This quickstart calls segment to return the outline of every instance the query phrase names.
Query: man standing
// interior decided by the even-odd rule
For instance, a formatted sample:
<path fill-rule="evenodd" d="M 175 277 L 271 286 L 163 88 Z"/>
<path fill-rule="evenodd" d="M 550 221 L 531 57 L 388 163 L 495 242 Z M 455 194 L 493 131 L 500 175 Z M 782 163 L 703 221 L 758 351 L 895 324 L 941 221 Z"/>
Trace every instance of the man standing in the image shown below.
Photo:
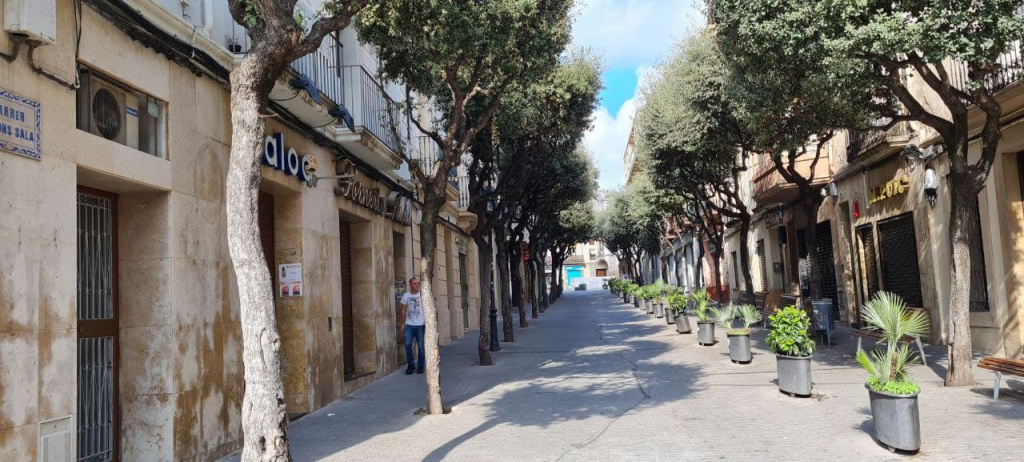
<path fill-rule="evenodd" d="M 419 282 L 416 277 L 409 280 L 409 292 L 403 294 L 400 303 L 402 310 L 402 316 L 405 321 L 405 349 L 408 365 L 406 371 L 406 375 L 412 374 L 414 370 L 419 374 L 423 374 L 425 365 L 425 350 L 424 346 L 425 318 L 421 303 L 421 296 L 419 292 Z M 416 366 L 414 369 L 412 345 L 414 338 L 418 346 L 418 352 Z"/>

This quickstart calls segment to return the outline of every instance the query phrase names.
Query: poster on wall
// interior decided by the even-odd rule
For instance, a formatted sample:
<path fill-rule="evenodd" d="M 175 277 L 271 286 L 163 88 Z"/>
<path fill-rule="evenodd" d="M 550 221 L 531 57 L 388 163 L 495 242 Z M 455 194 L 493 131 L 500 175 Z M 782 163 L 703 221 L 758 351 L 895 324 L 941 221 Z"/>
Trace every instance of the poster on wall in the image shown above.
<path fill-rule="evenodd" d="M 0 88 L 0 150 L 9 152 L 36 160 L 41 160 L 41 145 L 40 138 L 41 128 L 40 103 Z"/>
<path fill-rule="evenodd" d="M 283 264 L 279 265 L 279 295 L 283 297 L 296 297 L 301 296 L 303 292 L 302 271 L 302 267 L 301 263 L 291 263 L 289 264 Z"/>

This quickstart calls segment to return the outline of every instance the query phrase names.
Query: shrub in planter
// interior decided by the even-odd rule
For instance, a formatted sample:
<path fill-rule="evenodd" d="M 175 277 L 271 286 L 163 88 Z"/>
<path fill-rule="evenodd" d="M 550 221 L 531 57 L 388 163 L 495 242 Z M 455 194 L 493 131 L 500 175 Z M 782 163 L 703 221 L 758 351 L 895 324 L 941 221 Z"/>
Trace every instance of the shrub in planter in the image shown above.
<path fill-rule="evenodd" d="M 649 314 L 653 314 L 654 310 L 653 305 L 653 301 L 657 294 L 658 289 L 651 285 L 646 285 L 638 288 L 638 296 L 642 301 L 642 308 Z"/>
<path fill-rule="evenodd" d="M 777 360 L 778 388 L 783 392 L 791 395 L 802 396 L 809 396 L 812 388 L 811 375 L 811 360 L 815 344 L 809 333 L 811 322 L 806 312 L 793 306 L 787 306 L 769 317 L 772 329 L 765 340 L 771 351 L 776 354 Z"/>
<path fill-rule="evenodd" d="M 692 330 L 687 313 L 690 296 L 680 291 L 669 296 L 669 309 L 673 312 L 675 319 L 676 329 L 678 333 L 690 333 Z"/>
<path fill-rule="evenodd" d="M 752 362 L 752 356 L 750 342 L 750 326 L 761 320 L 761 313 L 752 305 L 729 305 L 717 311 L 717 321 L 722 327 L 727 329 L 727 336 L 729 340 L 730 359 L 735 363 L 746 364 Z M 733 320 L 741 321 L 741 327 L 736 328 L 732 326 Z"/>
<path fill-rule="evenodd" d="M 714 328 L 717 311 L 710 307 L 710 298 L 707 293 L 706 289 L 702 288 L 694 291 L 689 297 L 694 306 L 694 313 L 697 318 L 698 328 L 698 344 L 706 346 L 710 346 L 715 344 Z"/>
<path fill-rule="evenodd" d="M 867 388 L 869 392 L 875 438 L 891 450 L 916 451 L 920 449 L 920 422 L 918 404 L 919 387 L 909 376 L 907 368 L 918 360 L 908 344 L 902 344 L 898 341 L 906 336 L 924 336 L 929 330 L 927 315 L 919 311 L 908 311 L 905 303 L 899 296 L 886 292 L 878 292 L 874 298 L 863 306 L 862 317 L 866 325 L 865 330 L 876 330 L 883 336 L 879 343 L 882 348 L 870 354 L 859 348 L 856 359 L 868 374 Z"/>

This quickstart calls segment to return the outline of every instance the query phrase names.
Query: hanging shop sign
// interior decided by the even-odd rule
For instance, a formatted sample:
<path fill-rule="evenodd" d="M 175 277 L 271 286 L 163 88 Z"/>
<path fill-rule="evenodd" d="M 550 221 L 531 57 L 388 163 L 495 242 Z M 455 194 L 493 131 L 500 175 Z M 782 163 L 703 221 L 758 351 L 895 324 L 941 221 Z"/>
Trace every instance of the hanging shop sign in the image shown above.
<path fill-rule="evenodd" d="M 387 192 L 386 196 L 382 194 L 382 189 L 378 187 L 367 187 L 356 179 L 356 166 L 349 161 L 339 160 L 340 165 L 336 166 L 336 170 L 343 178 L 339 179 L 339 184 L 335 189 L 336 196 L 345 198 L 378 214 L 401 224 L 408 225 L 412 224 L 412 202 L 410 198 L 402 195 L 396 191 Z"/>
<path fill-rule="evenodd" d="M 299 155 L 293 147 L 285 151 L 284 134 L 279 132 L 265 138 L 264 143 L 264 151 L 262 159 L 262 163 L 275 169 L 281 171 L 290 176 L 295 176 L 300 181 L 307 182 L 309 173 L 316 170 L 316 162 L 315 157 L 308 155 Z"/>
<path fill-rule="evenodd" d="M 909 190 L 909 179 L 904 176 L 899 176 L 886 182 L 881 185 L 871 189 L 869 192 L 869 203 L 873 204 L 889 198 L 904 194 Z"/>
<path fill-rule="evenodd" d="M 0 89 L 0 150 L 37 160 L 41 160 L 41 143 L 40 139 L 41 127 L 40 102 L 19 96 L 6 90 Z"/>

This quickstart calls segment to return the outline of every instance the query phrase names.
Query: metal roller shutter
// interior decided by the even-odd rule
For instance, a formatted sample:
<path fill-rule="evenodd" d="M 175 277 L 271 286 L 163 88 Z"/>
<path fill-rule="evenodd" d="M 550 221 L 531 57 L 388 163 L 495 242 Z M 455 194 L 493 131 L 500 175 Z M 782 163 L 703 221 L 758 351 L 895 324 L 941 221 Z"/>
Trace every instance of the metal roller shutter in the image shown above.
<path fill-rule="evenodd" d="M 902 297 L 909 307 L 923 307 L 916 241 L 916 237 L 912 211 L 904 214 L 882 221 L 878 222 L 882 282 L 885 290 L 896 294 Z"/>
<path fill-rule="evenodd" d="M 768 282 L 767 269 L 765 240 L 763 239 L 757 241 L 757 246 L 756 250 L 759 262 L 761 290 L 764 291 L 768 290 Z"/>

